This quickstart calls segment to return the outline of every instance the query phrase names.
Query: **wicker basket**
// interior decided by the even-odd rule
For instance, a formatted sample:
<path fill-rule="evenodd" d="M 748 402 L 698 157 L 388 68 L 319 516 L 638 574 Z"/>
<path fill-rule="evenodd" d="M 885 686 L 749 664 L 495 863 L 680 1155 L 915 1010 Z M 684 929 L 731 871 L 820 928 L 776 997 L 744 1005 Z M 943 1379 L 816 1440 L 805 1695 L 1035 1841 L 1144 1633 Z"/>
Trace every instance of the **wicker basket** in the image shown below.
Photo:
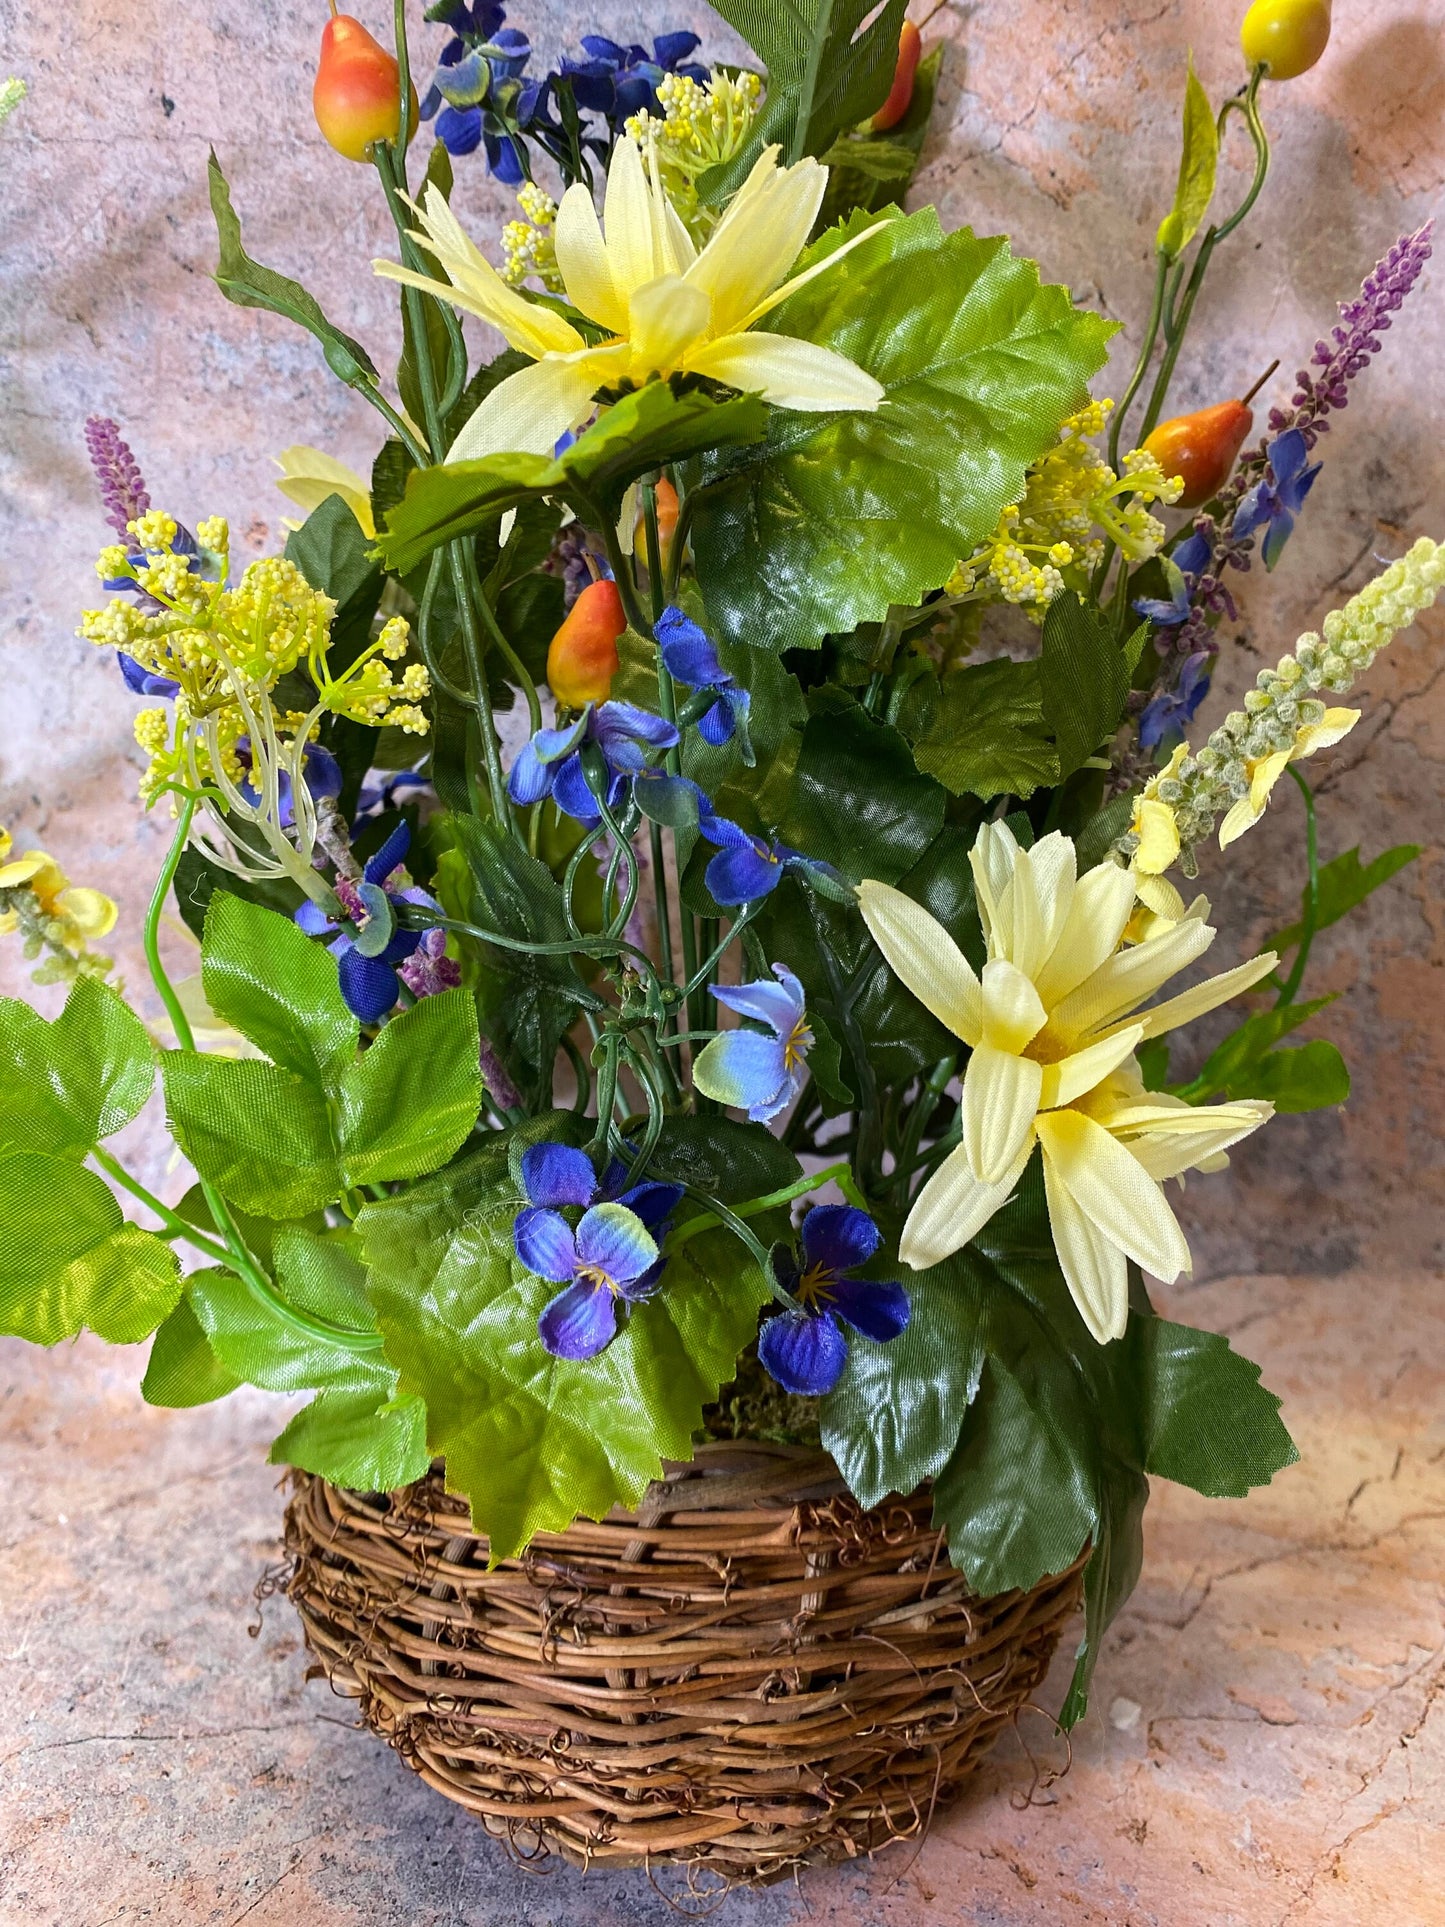
<path fill-rule="evenodd" d="M 427 1781 L 531 1859 L 554 1847 L 580 1865 L 700 1864 L 729 1882 L 773 1879 L 811 1861 L 848 1859 L 924 1827 L 939 1803 L 962 1783 L 1041 1681 L 1081 1590 L 1080 1564 L 1026 1592 L 976 1599 L 947 1562 L 926 1493 L 866 1511 L 847 1495 L 831 1461 L 815 1452 L 755 1444 L 713 1444 L 651 1488 L 639 1511 L 540 1537 L 523 1556 L 487 1571 L 487 1547 L 437 1476 L 392 1496 L 353 1494 L 300 1474 L 287 1512 L 288 1589 L 320 1667 L 339 1693 L 360 1700 L 363 1720 Z"/>

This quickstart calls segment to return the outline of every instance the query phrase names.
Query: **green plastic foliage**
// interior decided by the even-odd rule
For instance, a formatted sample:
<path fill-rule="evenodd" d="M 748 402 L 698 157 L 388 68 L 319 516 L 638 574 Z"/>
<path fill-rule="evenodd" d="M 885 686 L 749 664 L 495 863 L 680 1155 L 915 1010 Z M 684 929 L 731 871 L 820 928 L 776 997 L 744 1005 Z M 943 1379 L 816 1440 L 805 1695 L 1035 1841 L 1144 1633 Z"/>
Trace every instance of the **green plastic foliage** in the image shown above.
<path fill-rule="evenodd" d="M 209 193 L 221 248 L 215 279 L 226 298 L 239 306 L 265 309 L 286 317 L 313 335 L 321 345 L 328 365 L 344 383 L 358 388 L 376 383 L 377 370 L 362 345 L 333 325 L 314 298 L 299 283 L 251 260 L 242 243 L 240 223 L 232 205 L 229 188 L 213 150 L 209 160 Z"/>
<path fill-rule="evenodd" d="M 173 1409 L 192 1408 L 226 1396 L 245 1381 L 230 1370 L 216 1354 L 187 1297 L 183 1297 L 156 1332 L 141 1388 L 144 1399 L 152 1405 Z"/>
<path fill-rule="evenodd" d="M 356 1055 L 357 1026 L 337 988 L 334 962 L 285 917 L 217 891 L 207 916 L 202 979 L 217 1011 L 274 1060 L 228 1060 L 180 1050 L 163 1053 L 162 1065 L 168 1115 L 177 1139 L 200 1173 L 240 1209 L 275 1219 L 295 1219 L 324 1206 L 356 1186 L 419 1176 L 445 1162 L 471 1132 L 480 1106 L 479 1040 L 473 999 L 458 989 L 424 1000 L 390 1021 L 365 1053 Z"/>
<path fill-rule="evenodd" d="M 1196 73 L 1190 56 L 1183 109 L 1181 162 L 1173 205 L 1157 231 L 1156 247 L 1173 261 L 1183 252 L 1203 221 L 1213 196 L 1216 177 L 1219 140 L 1215 116 L 1206 93 Z"/>
<path fill-rule="evenodd" d="M 952 673 L 942 685 L 914 745 L 915 763 L 956 795 L 970 794 L 986 800 L 1002 793 L 1027 798 L 1038 788 L 1058 781 L 1059 759 L 1045 722 L 1039 661 L 1000 658 Z"/>
<path fill-rule="evenodd" d="M 728 164 L 710 169 L 698 182 L 703 199 L 719 202 L 739 186 L 766 145 L 779 144 L 785 163 L 825 153 L 840 134 L 871 116 L 887 98 L 895 69 L 906 0 L 886 0 L 874 19 L 875 0 L 714 0 L 713 9 L 738 31 L 763 61 L 768 81 L 764 106 L 742 151 Z"/>
<path fill-rule="evenodd" d="M 513 1556 L 539 1531 L 561 1531 L 578 1513 L 600 1519 L 614 1504 L 635 1505 L 665 1458 L 687 1458 L 705 1405 L 729 1379 L 769 1291 L 760 1271 L 727 1232 L 712 1229 L 691 1239 L 673 1256 L 656 1296 L 630 1309 L 618 1337 L 596 1359 L 573 1362 L 550 1357 L 538 1337 L 538 1316 L 558 1288 L 526 1272 L 513 1253 L 513 1225 L 526 1201 L 508 1166 L 507 1148 L 564 1133 L 545 1117 L 488 1145 L 406 1193 L 365 1206 L 357 1221 L 371 1269 L 369 1290 L 404 1390 L 426 1401 L 430 1449 L 446 1457 L 448 1486 L 468 1495 L 476 1528 L 488 1536 L 492 1561 Z M 726 1201 L 765 1193 L 797 1176 L 797 1162 L 761 1128 L 683 1118 L 669 1123 L 651 1173 L 711 1185 Z"/>
<path fill-rule="evenodd" d="M 95 979 L 82 977 L 73 984 L 60 1017 L 47 1023 L 29 1005 L 13 999 L 0 999 L 0 1153 L 23 1150 L 83 1159 L 97 1140 L 115 1134 L 141 1110 L 155 1081 L 154 1054 L 144 1026 L 113 989 Z"/>
<path fill-rule="evenodd" d="M 942 827 L 946 798 L 943 788 L 929 776 L 919 773 L 907 743 L 895 728 L 873 720 L 853 698 L 827 684 L 809 701 L 812 714 L 803 732 L 787 807 L 777 831 L 784 842 L 834 866 L 855 881 L 871 879 L 893 884 L 926 852 Z"/>
<path fill-rule="evenodd" d="M 712 484 L 698 503 L 692 540 L 711 615 L 723 638 L 768 648 L 816 647 L 825 634 L 851 634 L 861 623 L 882 621 L 891 605 L 913 606 L 994 528 L 1000 509 L 1021 496 L 1026 468 L 1047 449 L 1104 359 L 1113 325 L 1073 307 L 1064 288 L 1041 284 L 1034 263 L 1015 258 L 1002 238 L 980 240 L 968 228 L 944 235 L 932 208 L 904 217 L 892 212 L 846 260 L 793 295 L 768 318 L 768 328 L 831 347 L 875 375 L 888 396 L 879 410 L 816 414 L 772 410 L 767 440 L 755 451 L 711 466 Z M 873 217 L 860 214 L 821 237 L 799 266 L 823 259 Z"/>
<path fill-rule="evenodd" d="M 1343 853 L 1322 866 L 1318 874 L 1318 896 L 1315 928 L 1317 932 L 1338 921 L 1420 855 L 1421 845 L 1403 844 L 1386 850 L 1366 865 L 1361 865 L 1358 847 Z M 1298 944 L 1303 936 L 1303 924 L 1300 920 L 1269 938 L 1267 947 L 1281 952 Z"/>
<path fill-rule="evenodd" d="M 1208 1494 L 1243 1494 L 1296 1457 L 1273 1396 L 1260 1387 L 1258 1369 L 1230 1351 L 1227 1341 L 1155 1318 L 1138 1286 L 1127 1335 L 1104 1347 L 1090 1338 L 1070 1298 L 1053 1252 L 1036 1162 L 1016 1199 L 966 1250 L 908 1281 L 913 1305 L 909 1329 L 888 1347 L 855 1336 L 843 1380 L 823 1405 L 823 1437 L 856 1494 L 867 1503 L 935 1476 L 935 1516 L 948 1529 L 951 1560 L 981 1593 L 1025 1587 L 1070 1565 L 1088 1542 L 1093 1548 L 1086 1579 L 1086 1633 L 1064 1717 L 1069 1725 L 1082 1714 L 1101 1633 L 1137 1578 L 1146 1474 L 1174 1478 Z"/>
<path fill-rule="evenodd" d="M 767 410 L 759 398 L 742 396 L 718 403 L 696 388 L 677 393 L 667 381 L 655 381 L 620 398 L 557 459 L 517 451 L 417 470 L 408 475 L 404 499 L 388 514 L 386 530 L 378 537 L 378 550 L 388 570 L 404 576 L 440 544 L 475 531 L 530 497 L 548 495 L 567 500 L 590 520 L 618 514 L 627 485 L 646 472 L 711 449 L 758 441 L 766 430 Z"/>
<path fill-rule="evenodd" d="M 48 1347 L 88 1327 L 110 1343 L 134 1343 L 148 1336 L 170 1314 L 182 1285 L 174 1253 L 157 1235 L 125 1222 L 115 1197 L 103 1180 L 70 1158 L 23 1152 L 0 1158 L 0 1331 Z"/>
<path fill-rule="evenodd" d="M 1338 1048 L 1326 1039 L 1314 1039 L 1300 1047 L 1273 1051 L 1263 1058 L 1252 1081 L 1251 1095 L 1269 1100 L 1281 1114 L 1299 1113 L 1342 1105 L 1348 1100 L 1352 1086 L 1349 1071 Z"/>
<path fill-rule="evenodd" d="M 296 1466 L 351 1489 L 363 1491 L 392 1491 L 424 1476 L 430 1465 L 424 1404 L 412 1395 L 400 1394 L 378 1405 L 368 1393 L 325 1390 L 300 1411 L 275 1440 L 268 1455 L 271 1462 Z"/>
<path fill-rule="evenodd" d="M 1302 1003 L 1278 1006 L 1248 1017 L 1215 1048 L 1196 1077 L 1181 1092 L 1192 1101 L 1204 1102 L 1219 1093 L 1230 1099 L 1266 1098 L 1285 1114 L 1344 1104 L 1350 1093 L 1350 1076 L 1338 1049 L 1326 1040 L 1314 1040 L 1300 1048 L 1281 1050 L 1272 1047 L 1333 1001 L 1334 993 Z"/>
<path fill-rule="evenodd" d="M 1039 663 L 1043 718 L 1056 743 L 1059 781 L 1068 778 L 1112 737 L 1119 724 L 1130 685 L 1130 665 L 1126 651 L 1120 648 L 1107 622 L 1075 593 L 1065 592 L 1050 603 L 1043 626 Z"/>
<path fill-rule="evenodd" d="M 943 51 L 939 46 L 920 61 L 908 110 L 901 121 L 882 135 L 859 133 L 842 135 L 822 158 L 829 167 L 829 177 L 818 225 L 823 231 L 848 215 L 856 207 L 873 213 L 891 201 L 901 203 L 916 169 L 933 111 Z"/>

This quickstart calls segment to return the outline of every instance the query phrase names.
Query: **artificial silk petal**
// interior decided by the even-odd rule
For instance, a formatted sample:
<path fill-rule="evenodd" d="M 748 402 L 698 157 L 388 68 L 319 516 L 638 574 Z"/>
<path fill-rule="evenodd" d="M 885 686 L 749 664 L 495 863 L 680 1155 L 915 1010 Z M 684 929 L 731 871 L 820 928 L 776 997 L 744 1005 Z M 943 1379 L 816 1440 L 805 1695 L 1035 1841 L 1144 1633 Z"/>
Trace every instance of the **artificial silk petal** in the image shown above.
<path fill-rule="evenodd" d="M 582 1150 L 564 1144 L 545 1142 L 528 1147 L 521 1157 L 521 1176 L 528 1199 L 535 1206 L 556 1207 L 570 1205 L 585 1207 L 591 1204 L 598 1188 L 592 1164 Z"/>
<path fill-rule="evenodd" d="M 752 330 L 690 347 L 685 360 L 689 372 L 712 378 L 748 393 L 757 393 L 775 406 L 806 412 L 857 410 L 872 411 L 884 400 L 885 391 L 875 378 L 846 357 L 829 348 L 790 337 Z"/>
<path fill-rule="evenodd" d="M 362 1023 L 376 1023 L 392 1009 L 399 997 L 399 986 L 394 969 L 380 958 L 366 958 L 351 944 L 338 956 L 338 981 L 341 994 L 349 1009 Z"/>
<path fill-rule="evenodd" d="M 514 1224 L 514 1245 L 518 1258 L 527 1269 L 552 1282 L 563 1283 L 573 1278 L 577 1268 L 577 1255 L 574 1235 L 566 1220 L 555 1210 L 532 1205 L 519 1213 Z"/>
<path fill-rule="evenodd" d="M 98 890 L 85 886 L 71 886 L 61 891 L 57 900 L 60 910 L 71 921 L 82 936 L 89 940 L 97 940 L 106 936 L 114 929 L 118 916 L 118 907 L 114 901 Z"/>
<path fill-rule="evenodd" d="M 538 1319 L 538 1331 L 544 1348 L 553 1356 L 575 1361 L 589 1359 L 602 1351 L 617 1333 L 616 1301 L 610 1289 L 579 1281 L 559 1293 L 545 1307 Z"/>
<path fill-rule="evenodd" d="M 866 925 L 895 974 L 941 1023 L 972 1048 L 981 1041 L 983 1028 L 982 990 L 978 977 L 949 934 L 928 911 L 901 892 L 878 882 L 864 881 L 856 894 Z"/>
<path fill-rule="evenodd" d="M 1134 947 L 1119 951 L 1098 969 L 1051 1013 L 1051 1026 L 1062 1036 L 1079 1035 L 1121 1017 L 1142 1003 L 1167 980 L 1205 953 L 1217 934 L 1200 916 L 1188 915 L 1179 925 Z"/>
<path fill-rule="evenodd" d="M 364 882 L 374 886 L 384 884 L 386 880 L 404 861 L 410 849 L 411 833 L 409 824 L 403 818 L 373 856 L 366 861 L 363 871 Z"/>
<path fill-rule="evenodd" d="M 799 1396 L 821 1396 L 832 1390 L 841 1375 L 847 1356 L 847 1342 L 832 1316 L 785 1310 L 766 1320 L 758 1337 L 758 1360 L 784 1390 Z"/>
<path fill-rule="evenodd" d="M 338 495 L 353 514 L 367 537 L 372 540 L 376 535 L 369 484 L 355 470 L 320 449 L 300 444 L 284 448 L 276 459 L 282 473 L 276 484 L 280 491 L 309 514 L 331 495 Z"/>
<path fill-rule="evenodd" d="M 983 1043 L 972 1053 L 964 1076 L 961 1107 L 962 1142 L 975 1175 L 986 1184 L 997 1184 L 1015 1164 L 1021 1147 L 1031 1141 L 1043 1083 L 1043 1067 L 1036 1062 Z"/>
<path fill-rule="evenodd" d="M 1128 1132 L 1126 1146 L 1151 1177 L 1160 1182 L 1208 1164 L 1263 1125 L 1274 1113 L 1274 1106 L 1260 1099 L 1213 1106 L 1185 1106 L 1189 1116 L 1165 1115 L 1160 1107 L 1148 1123 L 1134 1123 L 1131 1116 L 1110 1117 L 1110 1129 Z"/>
<path fill-rule="evenodd" d="M 576 1246 L 578 1263 L 602 1273 L 619 1291 L 624 1291 L 656 1262 L 659 1255 L 657 1245 L 638 1216 L 630 1209 L 618 1203 L 606 1203 L 590 1207 L 577 1227 Z"/>
<path fill-rule="evenodd" d="M 685 1195 L 681 1186 L 663 1181 L 645 1181 L 618 1194 L 617 1201 L 633 1211 L 650 1232 L 654 1232 L 663 1224 Z"/>
<path fill-rule="evenodd" d="M 1173 998 L 1139 1013 L 1138 1020 L 1144 1038 L 1158 1037 L 1209 1012 L 1252 987 L 1275 970 L 1279 958 L 1272 952 L 1265 952 L 1256 958 L 1210 978 Z"/>
<path fill-rule="evenodd" d="M 903 1286 L 896 1282 L 881 1283 L 854 1279 L 839 1279 L 832 1288 L 831 1311 L 865 1336 L 879 1343 L 888 1343 L 906 1329 L 910 1314 L 909 1300 Z"/>
<path fill-rule="evenodd" d="M 1052 1009 L 1081 984 L 1116 951 L 1132 912 L 1136 891 L 1135 881 L 1127 870 L 1107 861 L 1079 878 L 1071 894 L 1068 914 L 1046 962 L 1035 977 L 1036 988 L 1046 1007 Z"/>
<path fill-rule="evenodd" d="M 1057 1111 L 1039 1117 L 1037 1128 L 1046 1163 L 1052 1165 L 1055 1178 L 1103 1235 L 1152 1274 L 1169 1284 L 1191 1265 L 1188 1246 L 1163 1191 L 1126 1148 L 1101 1125 L 1075 1111 Z"/>
<path fill-rule="evenodd" d="M 963 1145 L 951 1152 L 916 1197 L 900 1241 L 900 1260 L 912 1269 L 925 1270 L 964 1247 L 1008 1201 L 1023 1174 L 1033 1147 L 1033 1133 L 1014 1166 L 998 1184 L 984 1184 L 974 1175 Z"/>
<path fill-rule="evenodd" d="M 687 270 L 687 281 L 710 297 L 715 334 L 726 335 L 747 326 L 750 317 L 756 318 L 761 303 L 782 285 L 812 230 L 827 184 L 828 170 L 810 157 L 791 167 L 779 167 L 776 146 L 763 151 L 707 244 Z"/>
<path fill-rule="evenodd" d="M 710 985 L 710 993 L 715 1000 L 741 1015 L 768 1024 L 780 1038 L 789 1036 L 805 1014 L 805 994 L 798 978 L 786 965 L 774 964 L 773 969 L 778 982 L 759 980 L 735 986 Z"/>
<path fill-rule="evenodd" d="M 724 848 L 708 862 L 704 877 L 705 885 L 719 906 L 730 907 L 752 902 L 771 893 L 782 879 L 784 872 L 783 864 L 776 856 L 749 843 L 744 847 Z"/>
<path fill-rule="evenodd" d="M 625 355 L 606 348 L 580 351 L 571 355 L 550 355 L 506 378 L 490 391 L 460 431 L 444 458 L 449 464 L 482 459 L 493 454 L 515 451 L 551 456 L 558 440 L 581 422 L 590 412 L 597 389 L 625 366 Z"/>
<path fill-rule="evenodd" d="M 1039 1103 L 1040 1111 L 1072 1104 L 1092 1090 L 1130 1057 L 1145 1034 L 1143 1025 L 1135 1022 L 1058 1062 L 1044 1067 Z"/>
<path fill-rule="evenodd" d="M 1000 1051 L 1017 1053 L 1024 1050 L 1045 1024 L 1048 1013 L 1031 979 L 1020 966 L 1005 958 L 993 958 L 985 964 L 981 981 L 983 1020 L 981 1043 Z M 1023 901 L 1031 902 L 1026 890 Z"/>
<path fill-rule="evenodd" d="M 1005 822 L 994 821 L 982 826 L 969 854 L 981 921 L 991 956 L 1008 954 L 1011 934 L 1011 917 L 1005 914 L 1005 900 L 1011 884 L 1020 847 Z"/>
<path fill-rule="evenodd" d="M 784 1099 L 791 1088 L 783 1040 L 778 1036 L 764 1036 L 756 1032 L 736 1030 L 714 1036 L 698 1055 L 693 1066 L 693 1082 L 699 1093 L 727 1106 L 747 1109 L 752 1121 L 766 1121 L 755 1113 L 772 1111 L 780 1097 Z"/>
<path fill-rule="evenodd" d="M 1053 1242 L 1068 1289 L 1091 1335 L 1100 1345 L 1122 1337 L 1128 1325 L 1128 1275 L 1126 1253 L 1105 1237 L 1076 1203 L 1060 1180 L 1050 1159 L 1044 1158 L 1045 1193 Z"/>
<path fill-rule="evenodd" d="M 530 740 L 517 755 L 508 778 L 508 793 L 512 801 L 522 806 L 529 806 L 542 800 L 552 789 L 555 772 L 541 761 Z"/>
<path fill-rule="evenodd" d="M 634 292 L 630 300 L 629 329 L 633 378 L 643 380 L 679 366 L 686 357 L 690 346 L 705 332 L 711 315 L 707 296 L 675 275 L 665 276 Z"/>
<path fill-rule="evenodd" d="M 863 1265 L 875 1254 L 881 1243 L 881 1232 L 868 1212 L 853 1206 L 822 1205 L 813 1208 L 803 1217 L 801 1237 L 805 1266 L 832 1273 L 842 1273 Z"/>
<path fill-rule="evenodd" d="M 573 305 L 590 319 L 619 336 L 627 332 L 628 303 L 614 285 L 602 229 L 590 190 L 578 181 L 564 193 L 554 223 L 554 245 L 557 264 Z"/>

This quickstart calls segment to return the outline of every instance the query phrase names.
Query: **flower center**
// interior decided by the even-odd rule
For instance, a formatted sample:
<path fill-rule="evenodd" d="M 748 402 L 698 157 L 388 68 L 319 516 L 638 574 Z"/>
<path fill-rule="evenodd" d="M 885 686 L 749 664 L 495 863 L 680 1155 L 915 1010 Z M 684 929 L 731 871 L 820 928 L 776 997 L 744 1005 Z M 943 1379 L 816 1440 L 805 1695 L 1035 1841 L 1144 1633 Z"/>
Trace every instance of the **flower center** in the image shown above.
<path fill-rule="evenodd" d="M 831 1269 L 821 1264 L 815 1264 L 808 1267 L 799 1277 L 795 1290 L 795 1295 L 802 1306 L 811 1312 L 823 1309 L 833 1301 L 835 1277 Z"/>
<path fill-rule="evenodd" d="M 615 1296 L 620 1292 L 617 1283 L 598 1265 L 579 1265 L 575 1274 L 576 1282 L 587 1285 L 595 1291 L 608 1290 Z"/>
<path fill-rule="evenodd" d="M 814 1042 L 814 1035 L 807 1026 L 805 1018 L 800 1018 L 784 1044 L 784 1068 L 790 1071 L 801 1065 Z"/>

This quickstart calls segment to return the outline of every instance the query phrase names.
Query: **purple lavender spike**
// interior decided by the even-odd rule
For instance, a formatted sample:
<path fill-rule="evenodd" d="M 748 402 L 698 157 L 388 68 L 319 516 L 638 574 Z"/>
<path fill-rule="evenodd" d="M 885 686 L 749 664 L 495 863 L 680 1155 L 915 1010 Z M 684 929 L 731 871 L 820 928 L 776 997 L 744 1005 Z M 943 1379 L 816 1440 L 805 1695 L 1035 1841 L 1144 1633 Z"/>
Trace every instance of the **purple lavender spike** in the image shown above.
<path fill-rule="evenodd" d="M 84 432 L 87 448 L 110 525 L 122 539 L 127 536 L 129 521 L 145 514 L 151 508 L 151 500 L 131 449 L 122 437 L 117 423 L 110 418 L 92 417 L 85 422 Z"/>

